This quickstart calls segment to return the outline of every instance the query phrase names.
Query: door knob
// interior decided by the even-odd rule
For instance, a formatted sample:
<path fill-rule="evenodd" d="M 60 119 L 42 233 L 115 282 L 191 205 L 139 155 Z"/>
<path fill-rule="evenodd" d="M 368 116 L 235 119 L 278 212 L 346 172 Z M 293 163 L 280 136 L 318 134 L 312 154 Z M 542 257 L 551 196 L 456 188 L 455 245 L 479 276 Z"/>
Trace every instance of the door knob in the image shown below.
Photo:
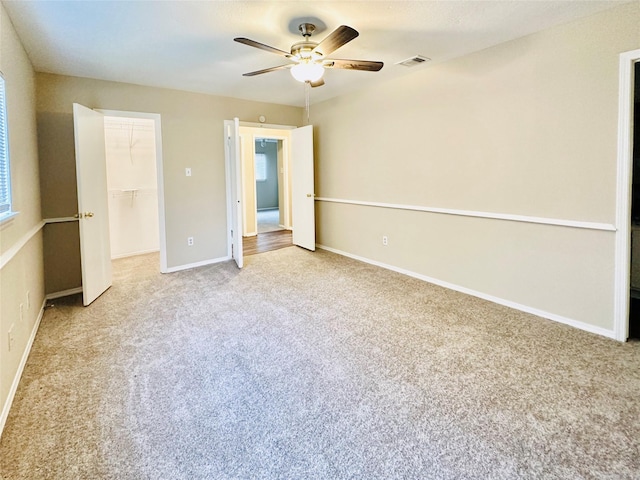
<path fill-rule="evenodd" d="M 84 215 L 85 218 L 90 218 L 94 216 L 94 213 L 92 212 L 85 212 Z"/>
<path fill-rule="evenodd" d="M 311 197 L 315 197 L 315 194 L 308 193 L 306 196 L 310 198 Z"/>

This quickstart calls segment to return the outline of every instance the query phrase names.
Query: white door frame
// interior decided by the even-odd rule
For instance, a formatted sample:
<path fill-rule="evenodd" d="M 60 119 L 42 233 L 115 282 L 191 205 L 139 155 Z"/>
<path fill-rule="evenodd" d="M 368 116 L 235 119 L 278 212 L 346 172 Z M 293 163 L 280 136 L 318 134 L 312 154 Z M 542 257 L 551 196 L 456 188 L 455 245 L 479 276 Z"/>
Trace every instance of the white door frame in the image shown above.
<path fill-rule="evenodd" d="M 614 304 L 614 335 L 616 340 L 626 341 L 628 337 L 630 296 L 630 247 L 631 187 L 633 168 L 633 144 L 632 140 L 634 89 L 634 69 L 635 63 L 640 61 L 640 49 L 619 54 L 619 109 L 618 132 L 617 178 L 616 219 L 615 275 Z"/>
<path fill-rule="evenodd" d="M 161 115 L 153 113 L 122 111 L 117 110 L 95 109 L 107 116 L 147 119 L 153 120 L 155 128 L 156 171 L 157 181 L 158 203 L 159 229 L 160 267 L 160 273 L 168 273 L 167 260 L 166 237 L 165 206 L 163 172 L 162 136 L 161 127 Z"/>
<path fill-rule="evenodd" d="M 248 170 L 255 172 L 255 145 L 252 145 L 250 153 L 246 152 L 244 146 L 244 140 L 246 136 L 239 128 L 240 146 L 241 168 L 240 172 L 242 188 L 240 195 L 245 204 L 242 210 L 242 221 L 241 230 L 242 237 L 249 237 L 257 235 L 257 217 L 254 216 L 253 229 L 249 230 L 247 215 L 248 208 L 245 188 L 245 180 L 249 174 Z M 250 176 L 253 180 L 253 186 L 254 206 L 256 203 L 257 188 L 255 184 L 255 173 Z M 248 155 L 250 159 L 250 165 L 245 164 Z"/>
<path fill-rule="evenodd" d="M 243 268 L 243 252 L 242 219 L 244 204 L 244 200 L 242 196 L 242 169 L 240 151 L 241 146 L 239 130 L 239 120 L 237 117 L 232 120 L 224 120 L 223 125 L 225 156 L 225 167 L 227 198 L 227 234 L 228 258 L 234 260 L 239 268 Z"/>
<path fill-rule="evenodd" d="M 283 178 L 287 180 L 284 185 L 285 203 L 285 229 L 291 230 L 290 213 L 291 206 L 289 200 L 289 184 L 288 179 L 290 174 L 290 163 L 291 159 L 290 152 L 290 139 L 285 136 L 274 133 L 273 130 L 293 130 L 300 127 L 289 125 L 271 124 L 239 121 L 239 127 L 257 128 L 264 129 L 264 134 L 252 134 L 252 141 L 253 143 L 251 163 L 255 172 L 255 138 L 269 138 L 283 141 L 284 156 L 283 161 L 284 167 Z M 233 179 L 227 178 L 227 203 L 231 203 L 229 184 Z M 256 189 L 255 182 L 253 182 L 254 194 L 254 210 L 257 212 L 257 198 L 255 190 Z M 245 210 L 243 207 L 242 216 L 242 221 L 243 233 L 246 226 Z M 257 235 L 257 214 L 256 215 L 254 232 L 255 231 Z M 244 191 L 240 190 L 239 196 L 244 199 Z"/>

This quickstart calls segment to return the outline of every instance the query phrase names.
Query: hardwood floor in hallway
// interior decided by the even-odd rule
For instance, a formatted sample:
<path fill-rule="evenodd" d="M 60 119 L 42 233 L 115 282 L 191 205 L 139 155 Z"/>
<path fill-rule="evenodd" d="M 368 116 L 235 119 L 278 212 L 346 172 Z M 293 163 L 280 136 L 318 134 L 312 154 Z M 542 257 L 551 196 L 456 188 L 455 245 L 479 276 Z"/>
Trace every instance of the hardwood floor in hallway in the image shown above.
<path fill-rule="evenodd" d="M 256 236 L 248 237 L 243 237 L 243 251 L 244 255 L 252 255 L 282 248 L 292 246 L 292 231 L 288 230 L 281 230 L 267 233 L 261 233 Z"/>

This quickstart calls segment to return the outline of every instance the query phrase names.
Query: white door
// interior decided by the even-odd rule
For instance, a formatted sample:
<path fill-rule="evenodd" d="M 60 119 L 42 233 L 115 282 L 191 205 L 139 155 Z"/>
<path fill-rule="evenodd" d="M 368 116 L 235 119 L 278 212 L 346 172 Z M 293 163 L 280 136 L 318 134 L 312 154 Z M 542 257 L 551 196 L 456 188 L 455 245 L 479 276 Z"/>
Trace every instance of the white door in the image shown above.
<path fill-rule="evenodd" d="M 79 104 L 73 103 L 78 203 L 81 261 L 83 298 L 83 304 L 87 306 L 112 285 L 112 271 L 109 235 L 108 200 L 107 191 L 104 122 L 103 115 Z"/>
<path fill-rule="evenodd" d="M 239 269 L 243 267 L 242 232 L 242 184 L 239 127 L 239 121 L 237 117 L 232 121 L 224 121 L 225 135 L 225 154 L 227 174 L 228 198 L 229 200 L 228 211 L 229 218 L 228 223 L 230 234 L 230 244 L 231 248 L 230 255 L 235 261 Z"/>
<path fill-rule="evenodd" d="M 292 170 L 291 174 L 292 184 L 292 240 L 294 244 L 315 252 L 315 213 L 313 135 L 313 127 L 309 125 L 291 131 L 291 160 Z"/>

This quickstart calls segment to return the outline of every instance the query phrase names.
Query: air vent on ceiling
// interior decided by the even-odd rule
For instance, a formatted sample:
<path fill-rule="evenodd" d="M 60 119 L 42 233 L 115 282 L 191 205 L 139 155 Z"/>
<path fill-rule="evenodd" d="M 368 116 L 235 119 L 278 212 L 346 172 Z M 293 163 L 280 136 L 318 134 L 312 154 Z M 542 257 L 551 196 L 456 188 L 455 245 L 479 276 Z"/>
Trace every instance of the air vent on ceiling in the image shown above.
<path fill-rule="evenodd" d="M 414 56 L 409 58 L 405 60 L 398 62 L 397 61 L 397 65 L 401 65 L 409 67 L 421 64 L 430 60 L 431 59 L 421 55 L 416 55 Z"/>

